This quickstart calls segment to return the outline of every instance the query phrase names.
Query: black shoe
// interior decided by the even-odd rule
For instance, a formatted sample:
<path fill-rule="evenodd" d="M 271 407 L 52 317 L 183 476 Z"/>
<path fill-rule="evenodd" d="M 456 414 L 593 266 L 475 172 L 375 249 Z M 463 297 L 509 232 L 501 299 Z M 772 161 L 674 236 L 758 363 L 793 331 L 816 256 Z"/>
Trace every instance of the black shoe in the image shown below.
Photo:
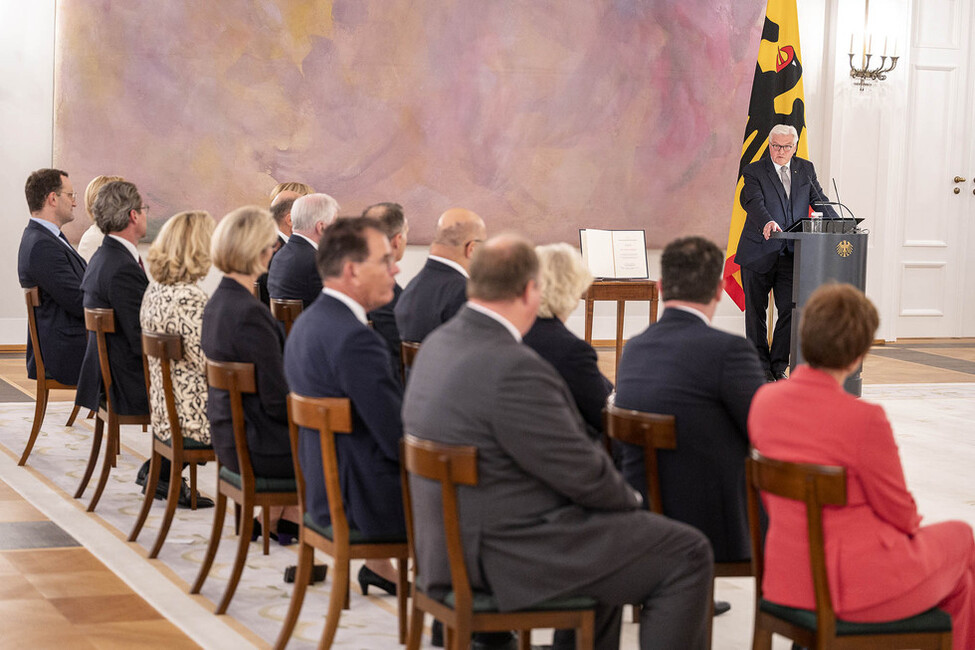
<path fill-rule="evenodd" d="M 363 564 L 358 574 L 358 581 L 363 595 L 368 595 L 368 587 L 372 585 L 384 590 L 390 595 L 396 596 L 397 591 L 397 587 L 395 583 L 380 576 L 364 565 Z"/>
<path fill-rule="evenodd" d="M 727 612 L 731 610 L 731 604 L 725 601 L 714 601 L 714 616 L 718 616 Z"/>
<path fill-rule="evenodd" d="M 314 584 L 325 580 L 327 573 L 328 565 L 314 565 L 310 577 L 309 584 Z M 297 569 L 297 566 L 293 565 L 285 568 L 283 581 L 290 584 L 295 582 Z"/>
<path fill-rule="evenodd" d="M 138 471 L 136 479 L 135 484 L 143 487 L 142 493 L 145 494 L 145 487 L 149 471 L 149 463 L 144 463 Z"/>
<path fill-rule="evenodd" d="M 473 635 L 471 646 L 471 650 L 517 650 L 518 646 L 517 637 L 513 632 L 478 632 Z"/>
<path fill-rule="evenodd" d="M 788 377 L 785 372 L 786 371 L 779 371 L 774 374 L 775 381 L 788 379 Z"/>
<path fill-rule="evenodd" d="M 182 478 L 178 502 L 178 508 L 191 509 L 191 496 L 190 489 L 185 478 Z M 197 509 L 214 508 L 214 501 L 197 492 L 196 499 L 196 503 Z M 158 496 L 160 492 L 159 488 L 163 487 L 161 483 L 157 488 L 156 498 L 166 498 L 169 486 L 167 482 L 162 497 Z"/>
<path fill-rule="evenodd" d="M 434 620 L 431 629 L 431 645 L 435 647 L 444 647 L 444 630 L 442 622 L 438 620 Z"/>
<path fill-rule="evenodd" d="M 282 518 L 278 520 L 276 527 L 277 529 L 277 540 L 280 546 L 287 546 L 296 542 L 299 536 L 300 528 L 296 523 Z"/>

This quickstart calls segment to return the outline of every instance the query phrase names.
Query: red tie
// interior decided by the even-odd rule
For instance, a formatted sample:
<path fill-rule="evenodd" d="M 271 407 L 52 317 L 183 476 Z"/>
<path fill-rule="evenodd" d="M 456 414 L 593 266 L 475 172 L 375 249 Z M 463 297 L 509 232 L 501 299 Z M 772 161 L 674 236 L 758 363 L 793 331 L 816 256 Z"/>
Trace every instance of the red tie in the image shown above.
<path fill-rule="evenodd" d="M 145 273 L 145 269 L 141 256 L 138 259 L 138 263 L 143 272 L 144 273 Z"/>

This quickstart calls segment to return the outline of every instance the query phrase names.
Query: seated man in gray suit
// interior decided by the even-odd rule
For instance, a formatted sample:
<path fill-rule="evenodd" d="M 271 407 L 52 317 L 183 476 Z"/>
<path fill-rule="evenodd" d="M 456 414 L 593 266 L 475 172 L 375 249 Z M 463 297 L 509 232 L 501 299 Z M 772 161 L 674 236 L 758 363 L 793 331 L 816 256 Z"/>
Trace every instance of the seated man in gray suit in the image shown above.
<path fill-rule="evenodd" d="M 325 194 L 309 194 L 295 200 L 291 208 L 292 233 L 287 242 L 275 255 L 268 272 L 268 290 L 271 299 L 289 299 L 302 300 L 304 309 L 308 307 L 322 291 L 322 285 L 314 259 L 323 230 L 336 218 L 339 206 L 335 199 Z"/>
<path fill-rule="evenodd" d="M 502 611 L 527 608 L 554 597 L 587 596 L 596 599 L 596 647 L 602 650 L 619 648 L 621 605 L 642 603 L 640 648 L 706 649 L 713 559 L 707 540 L 696 528 L 641 510 L 641 499 L 615 469 L 609 456 L 589 438 L 571 393 L 555 369 L 520 341 L 535 319 L 541 295 L 537 286 L 538 260 L 530 242 L 510 234 L 489 241 L 475 253 L 471 266 L 467 305 L 454 318 L 427 338 L 414 363 L 404 402 L 404 431 L 415 436 L 444 443 L 477 446 L 479 484 L 458 494 L 461 526 L 472 587 L 493 593 Z M 449 591 L 450 578 L 441 526 L 439 485 L 417 480 L 413 482 L 416 549 L 421 587 L 435 594 Z M 556 635 L 556 648 L 562 648 L 570 632 Z"/>
<path fill-rule="evenodd" d="M 745 489 L 745 461 L 748 451 L 747 417 L 753 394 L 766 380 L 754 346 L 746 339 L 709 326 L 723 291 L 723 252 L 713 243 L 701 237 L 689 237 L 673 241 L 663 250 L 659 287 L 665 309 L 661 319 L 627 343 L 618 368 L 616 406 L 676 416 L 677 449 L 659 451 L 659 478 L 665 515 L 701 530 L 711 542 L 716 562 L 746 561 L 751 557 Z M 646 496 L 643 448 L 621 444 L 622 472 L 632 486 Z M 731 609 L 727 602 L 715 602 L 716 615 Z"/>
<path fill-rule="evenodd" d="M 467 209 L 455 208 L 446 211 L 440 216 L 427 262 L 421 271 L 414 277 L 403 291 L 394 309 L 396 324 L 402 341 L 422 342 L 429 333 L 454 316 L 467 300 L 466 287 L 470 259 L 478 243 L 483 242 L 486 237 L 486 230 L 483 220 L 475 213 Z"/>

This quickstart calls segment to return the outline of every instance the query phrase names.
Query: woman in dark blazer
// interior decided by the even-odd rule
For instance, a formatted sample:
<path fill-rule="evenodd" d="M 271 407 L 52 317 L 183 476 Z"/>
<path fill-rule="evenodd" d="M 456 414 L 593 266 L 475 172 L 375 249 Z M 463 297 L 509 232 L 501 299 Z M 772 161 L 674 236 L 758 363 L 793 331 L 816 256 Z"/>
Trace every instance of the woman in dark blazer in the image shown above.
<path fill-rule="evenodd" d="M 251 293 L 254 282 L 266 269 L 277 237 L 275 224 L 268 210 L 250 205 L 231 212 L 220 221 L 213 235 L 211 249 L 213 264 L 225 274 L 205 308 L 202 321 L 202 348 L 209 360 L 254 363 L 257 393 L 242 395 L 250 454 L 255 476 L 267 478 L 294 478 L 294 470 L 288 430 L 287 401 L 288 389 L 283 370 L 284 333 L 267 308 Z M 209 388 L 208 411 L 212 443 L 220 463 L 235 472 L 240 472 L 233 433 L 229 395 L 226 391 Z M 285 509 L 282 519 L 295 522 L 300 516 L 296 508 Z"/>
<path fill-rule="evenodd" d="M 585 421 L 589 435 L 600 440 L 603 431 L 602 411 L 614 385 L 599 371 L 595 349 L 567 329 L 564 322 L 577 306 L 580 298 L 593 279 L 577 251 L 567 244 L 561 243 L 536 247 L 540 265 L 539 276 L 542 295 L 536 322 L 522 340 L 558 371 L 570 389 L 580 413 Z"/>
<path fill-rule="evenodd" d="M 833 605 L 838 617 L 853 622 L 881 622 L 910 617 L 937 605 L 952 616 L 954 649 L 975 649 L 975 543 L 970 525 L 960 521 L 946 521 L 923 526 L 914 500 L 907 488 L 895 438 L 882 408 L 844 392 L 843 381 L 860 365 L 871 344 L 879 321 L 876 309 L 860 291 L 849 285 L 829 285 L 816 289 L 805 306 L 800 327 L 803 356 L 808 364 L 797 367 L 788 380 L 770 383 L 759 389 L 752 402 L 748 424 L 751 442 L 763 455 L 783 461 L 843 466 L 847 474 L 847 505 L 825 509 L 823 516 L 826 566 Z M 764 597 L 778 604 L 803 609 L 815 608 L 814 589 L 809 567 L 805 504 L 767 495 L 763 497 L 770 521 L 765 549 Z"/>

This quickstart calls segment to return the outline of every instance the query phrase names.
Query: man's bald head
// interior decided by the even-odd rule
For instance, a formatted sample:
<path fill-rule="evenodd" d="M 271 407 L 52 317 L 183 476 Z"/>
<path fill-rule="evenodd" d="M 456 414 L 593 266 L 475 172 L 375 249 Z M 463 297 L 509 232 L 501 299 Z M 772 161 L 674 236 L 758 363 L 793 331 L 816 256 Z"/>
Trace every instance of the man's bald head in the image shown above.
<path fill-rule="evenodd" d="M 483 241 L 486 237 L 486 229 L 482 218 L 472 211 L 462 208 L 453 208 L 446 211 L 439 217 L 433 243 L 459 248 L 472 241 Z"/>
<path fill-rule="evenodd" d="M 270 204 L 272 208 L 285 201 L 291 201 L 292 203 L 303 195 L 297 192 L 289 190 L 285 190 L 275 195 Z"/>

